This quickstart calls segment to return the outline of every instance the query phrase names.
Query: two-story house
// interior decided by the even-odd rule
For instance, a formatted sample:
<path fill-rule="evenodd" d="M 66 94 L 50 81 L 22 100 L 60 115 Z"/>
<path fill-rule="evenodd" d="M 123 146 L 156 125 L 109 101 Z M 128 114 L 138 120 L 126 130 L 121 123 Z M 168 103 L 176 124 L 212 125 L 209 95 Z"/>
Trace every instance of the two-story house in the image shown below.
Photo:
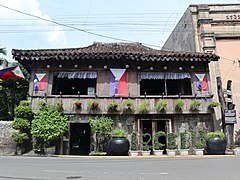
<path fill-rule="evenodd" d="M 208 67 L 208 63 L 219 60 L 217 55 L 204 53 L 172 52 L 158 50 L 147 47 L 139 43 L 95 43 L 87 47 L 63 49 L 47 49 L 27 50 L 13 49 L 12 53 L 14 59 L 20 63 L 31 72 L 31 79 L 29 91 L 31 103 L 34 110 L 38 109 L 37 105 L 43 98 L 49 103 L 54 103 L 57 96 L 63 103 L 64 113 L 73 115 L 69 122 L 69 130 L 65 138 L 66 151 L 62 152 L 68 154 L 88 154 L 92 148 L 92 142 L 93 140 L 90 127 L 88 123 L 90 117 L 101 115 L 111 116 L 114 121 L 114 127 L 125 129 L 128 133 L 129 140 L 133 131 L 147 133 L 154 135 L 157 131 L 174 132 L 182 132 L 197 129 L 212 130 L 212 117 L 213 111 L 209 110 L 207 106 L 212 100 L 212 93 Z M 166 111 L 157 112 L 156 108 L 156 104 L 160 99 L 164 99 L 167 103 Z M 131 99 L 134 104 L 134 106 L 131 112 L 125 111 L 123 104 L 126 99 Z M 190 104 L 195 98 L 202 103 L 197 111 L 190 111 Z M 90 111 L 88 105 L 91 100 L 96 100 L 99 104 L 99 111 Z M 184 105 L 181 111 L 174 110 L 174 102 L 179 98 L 183 100 Z M 119 104 L 117 111 L 108 111 L 108 104 L 113 101 Z M 145 113 L 140 112 L 139 108 L 144 101 L 149 104 Z M 74 103 L 78 98 L 82 104 L 80 110 Z"/>

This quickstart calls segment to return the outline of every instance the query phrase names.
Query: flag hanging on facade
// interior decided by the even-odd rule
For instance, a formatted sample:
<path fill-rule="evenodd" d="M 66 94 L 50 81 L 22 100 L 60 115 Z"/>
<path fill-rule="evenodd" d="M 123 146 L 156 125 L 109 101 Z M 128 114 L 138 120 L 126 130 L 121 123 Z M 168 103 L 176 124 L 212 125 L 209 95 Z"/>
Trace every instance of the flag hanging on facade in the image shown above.
<path fill-rule="evenodd" d="M 44 91 L 45 89 L 46 77 L 46 73 L 37 73 L 36 75 L 35 73 L 34 86 L 34 91 Z"/>
<path fill-rule="evenodd" d="M 111 73 L 110 71 L 110 96 L 114 96 L 117 95 L 121 96 L 125 96 L 127 95 L 126 78 L 126 69 L 110 69 Z"/>
<path fill-rule="evenodd" d="M 207 79 L 206 74 L 195 74 L 196 78 L 196 80 L 197 90 L 201 91 L 205 91 L 208 90 Z"/>
<path fill-rule="evenodd" d="M 24 77 L 24 76 L 19 66 L 15 66 L 6 68 L 0 70 L 0 79 L 5 80 L 6 80 L 11 77 L 13 77 L 17 79 L 25 78 Z"/>

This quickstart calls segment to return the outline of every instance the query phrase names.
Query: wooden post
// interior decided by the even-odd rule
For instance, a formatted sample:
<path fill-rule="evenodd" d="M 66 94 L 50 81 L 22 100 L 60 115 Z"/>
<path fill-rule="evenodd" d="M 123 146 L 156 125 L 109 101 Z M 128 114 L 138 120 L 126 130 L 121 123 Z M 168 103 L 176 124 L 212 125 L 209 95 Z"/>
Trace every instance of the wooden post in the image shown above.
<path fill-rule="evenodd" d="M 234 124 L 226 124 L 225 121 L 225 110 L 229 110 L 229 107 L 235 107 L 228 104 L 226 104 L 222 88 L 222 84 L 221 79 L 220 77 L 217 77 L 217 85 L 219 101 L 221 104 L 222 123 L 222 128 L 225 134 L 227 141 L 227 146 L 226 153 L 229 154 L 233 154 L 234 142 L 233 138 L 234 130 Z M 227 90 L 231 91 L 231 81 L 228 81 Z"/>

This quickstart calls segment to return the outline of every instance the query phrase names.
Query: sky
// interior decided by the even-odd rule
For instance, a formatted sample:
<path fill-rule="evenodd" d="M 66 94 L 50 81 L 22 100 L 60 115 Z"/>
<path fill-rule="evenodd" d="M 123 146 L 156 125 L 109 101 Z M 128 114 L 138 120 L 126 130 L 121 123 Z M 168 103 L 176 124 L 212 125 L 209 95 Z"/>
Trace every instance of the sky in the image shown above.
<path fill-rule="evenodd" d="M 240 0 L 169 0 L 165 1 L 157 0 L 92 0 L 4 0 L 0 0 L 0 47 L 5 47 L 7 50 L 7 54 L 4 58 L 12 62 L 11 49 L 19 49 L 74 48 L 88 46 L 96 42 L 139 42 L 152 48 L 160 49 L 179 20 L 190 4 L 213 4 L 240 3 Z"/>

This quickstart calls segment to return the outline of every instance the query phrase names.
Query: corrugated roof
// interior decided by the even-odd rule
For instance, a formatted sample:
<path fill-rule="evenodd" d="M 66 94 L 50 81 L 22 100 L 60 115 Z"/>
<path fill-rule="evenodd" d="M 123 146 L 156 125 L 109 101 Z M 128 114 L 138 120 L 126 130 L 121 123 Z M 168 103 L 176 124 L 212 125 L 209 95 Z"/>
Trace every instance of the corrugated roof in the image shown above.
<path fill-rule="evenodd" d="M 12 52 L 13 58 L 18 61 L 25 61 L 48 60 L 79 60 L 90 59 L 95 60 L 112 59 L 117 60 L 124 59 L 122 60 L 145 61 L 217 61 L 219 57 L 214 54 L 206 53 L 179 52 L 168 51 L 164 51 L 151 48 L 145 46 L 140 43 L 95 43 L 87 47 L 79 48 L 53 49 L 41 49 L 31 50 L 13 49 Z"/>

